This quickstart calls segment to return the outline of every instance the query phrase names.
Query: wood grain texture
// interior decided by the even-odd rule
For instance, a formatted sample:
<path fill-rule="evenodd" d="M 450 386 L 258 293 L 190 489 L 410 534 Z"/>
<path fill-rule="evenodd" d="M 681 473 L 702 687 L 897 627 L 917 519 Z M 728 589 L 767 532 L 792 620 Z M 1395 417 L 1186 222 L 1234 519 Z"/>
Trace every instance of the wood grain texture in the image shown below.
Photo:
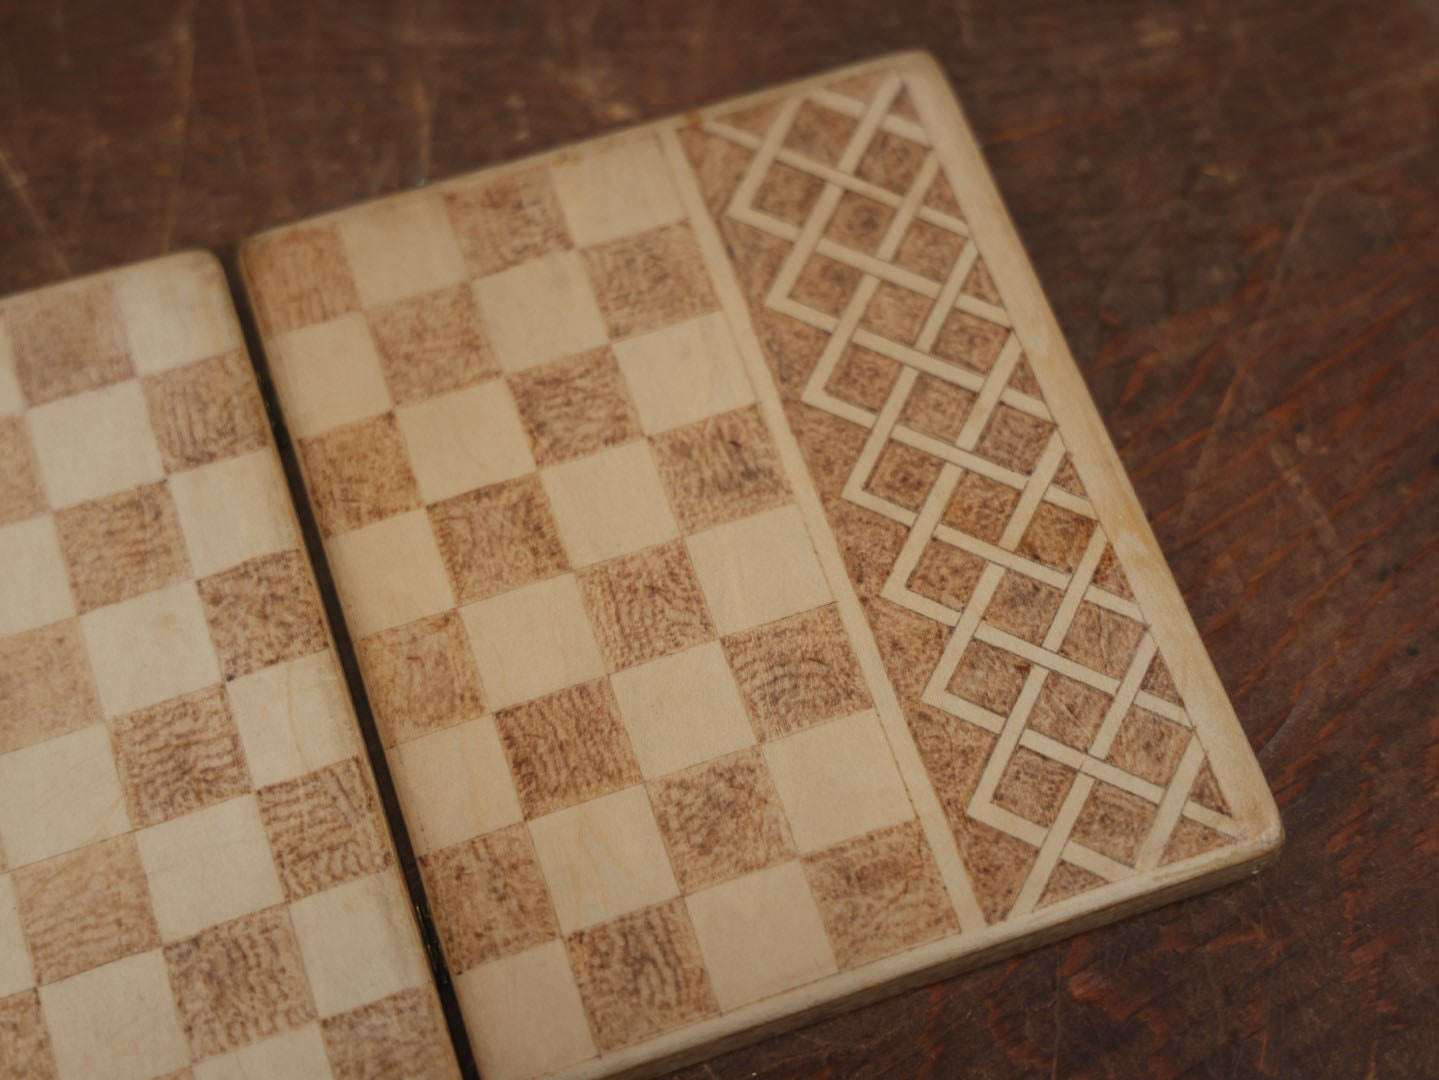
<path fill-rule="evenodd" d="M 1436 728 L 1433 720 L 1436 568 L 1436 287 L 1439 283 L 1438 23 L 1422 2 L 1312 10 L 1268 3 L 1230 10 L 1115 3 L 1081 9 L 1042 0 L 986 11 L 964 5 L 839 3 L 820 20 L 811 5 L 787 1 L 696 13 L 680 3 L 613 8 L 537 3 L 521 14 L 432 5 L 314 5 L 298 23 L 283 5 L 41 5 L 0 15 L 0 69 L 9 92 L 0 106 L 0 288 L 10 290 L 185 245 L 232 246 L 255 229 L 888 50 L 924 43 L 948 68 L 1087 380 L 1281 805 L 1290 839 L 1264 878 L 1141 917 L 730 1055 L 693 1076 L 930 1075 L 1427 1074 L 1439 1053 L 1432 1027 L 1439 959 L 1433 863 Z"/>

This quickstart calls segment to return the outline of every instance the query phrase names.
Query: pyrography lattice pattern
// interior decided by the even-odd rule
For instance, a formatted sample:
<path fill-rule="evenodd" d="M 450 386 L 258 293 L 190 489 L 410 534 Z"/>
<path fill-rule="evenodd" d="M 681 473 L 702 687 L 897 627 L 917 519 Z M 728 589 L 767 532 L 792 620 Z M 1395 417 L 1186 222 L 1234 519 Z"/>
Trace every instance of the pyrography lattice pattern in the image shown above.
<path fill-rule="evenodd" d="M 206 255 L 174 256 L 0 303 L 0 816 L 0 1077 L 112 1077 L 451 1077 L 454 1060 L 259 397 L 218 263 Z"/>

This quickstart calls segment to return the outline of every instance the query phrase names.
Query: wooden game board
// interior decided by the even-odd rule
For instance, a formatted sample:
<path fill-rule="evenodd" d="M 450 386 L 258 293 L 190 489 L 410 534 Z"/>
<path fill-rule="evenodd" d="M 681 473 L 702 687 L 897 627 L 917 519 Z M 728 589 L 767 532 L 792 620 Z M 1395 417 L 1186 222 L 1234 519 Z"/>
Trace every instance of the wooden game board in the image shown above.
<path fill-rule="evenodd" d="M 218 262 L 199 254 L 171 257 L 0 302 L 0 1001 L 0 1076 L 30 1078 L 300 1078 L 456 1075 L 452 1052 L 256 385 Z"/>
<path fill-rule="evenodd" d="M 272 232 L 247 244 L 241 259 L 279 394 L 395 775 L 472 1042 L 486 1077 L 592 1076 L 674 1062 L 857 998 L 1014 951 L 1249 872 L 1281 842 L 1275 806 L 945 81 L 925 56 L 895 57 Z"/>

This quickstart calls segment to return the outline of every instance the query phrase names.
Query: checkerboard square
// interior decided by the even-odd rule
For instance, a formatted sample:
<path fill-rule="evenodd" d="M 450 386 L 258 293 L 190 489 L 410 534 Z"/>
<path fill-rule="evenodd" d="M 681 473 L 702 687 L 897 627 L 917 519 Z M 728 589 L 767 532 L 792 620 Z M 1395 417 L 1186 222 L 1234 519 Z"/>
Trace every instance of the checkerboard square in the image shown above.
<path fill-rule="evenodd" d="M 328 1054 L 334 1080 L 374 1080 L 379 1077 L 412 1080 L 454 1080 L 455 1066 L 452 1049 L 433 990 L 427 986 L 401 991 L 364 1006 L 325 1019 L 321 1026 L 324 1050 Z M 295 1080 L 303 1080 L 302 1074 L 297 1074 Z"/>
<path fill-rule="evenodd" d="M 382 873 L 360 878 L 293 903 L 291 916 L 319 1014 L 323 1018 L 363 1005 L 406 989 L 428 984 L 429 975 L 410 915 L 410 905 L 397 873 Z"/>
<path fill-rule="evenodd" d="M 430 854 L 421 861 L 427 893 L 432 900 L 448 966 L 458 976 L 482 963 L 506 956 L 557 936 L 558 930 L 548 892 L 528 832 L 520 824 Z"/>
<path fill-rule="evenodd" d="M 658 433 L 749 404 L 755 399 L 725 315 L 719 312 L 688 320 L 617 343 L 613 348 L 645 432 Z"/>
<path fill-rule="evenodd" d="M 851 968 L 961 930 L 919 822 L 907 822 L 857 838 L 805 858 L 803 866 L 840 967 Z"/>
<path fill-rule="evenodd" d="M 330 538 L 327 547 L 350 630 L 358 638 L 455 607 L 455 600 L 428 516 L 421 510 L 395 516 L 355 531 Z"/>
<path fill-rule="evenodd" d="M 268 447 L 170 476 L 168 487 L 175 506 L 194 575 L 203 577 L 227 570 L 245 561 L 299 547 L 301 542 L 283 473 L 274 451 Z"/>
<path fill-rule="evenodd" d="M 430 507 L 429 513 L 439 550 L 459 603 L 466 603 L 561 574 L 569 566 L 547 498 L 538 477 L 530 475 L 460 495 Z"/>
<path fill-rule="evenodd" d="M 602 679 L 574 686 L 495 714 L 495 721 L 526 817 L 537 817 L 611 792 L 639 781 L 640 775 L 608 680 Z"/>
<path fill-rule="evenodd" d="M 888 743 L 875 713 L 866 712 L 826 723 L 765 745 L 763 752 L 788 815 L 795 842 L 801 852 L 809 852 L 915 816 Z"/>
<path fill-rule="evenodd" d="M 153 825 L 250 791 L 251 783 L 240 739 L 221 688 L 212 687 L 149 707 L 116 719 L 111 728 L 114 750 L 131 820 L 138 826 Z"/>
<path fill-rule="evenodd" d="M 684 212 L 659 143 L 652 135 L 580 154 L 552 167 L 553 183 L 576 245 L 586 246 L 622 237 L 683 218 Z"/>
<path fill-rule="evenodd" d="M 241 738 L 253 783 L 261 787 L 297 777 L 362 752 L 348 695 L 333 654 L 328 650 L 270 667 L 232 681 L 226 687 L 234 721 Z"/>
<path fill-rule="evenodd" d="M 682 543 L 675 541 L 586 568 L 578 573 L 581 590 L 604 658 L 612 671 L 625 668 L 713 639 L 716 635 L 688 554 Z"/>
<path fill-rule="evenodd" d="M 770 436 L 756 408 L 751 407 L 714 416 L 655 437 L 654 444 L 660 472 L 681 527 L 689 533 L 778 506 L 790 499 L 790 489 Z"/>
<path fill-rule="evenodd" d="M 130 598 L 190 576 L 190 568 L 175 506 L 166 485 L 161 482 L 74 506 L 56 514 L 55 524 L 79 610 L 84 611 Z"/>
<path fill-rule="evenodd" d="M 795 850 L 778 796 L 760 753 L 747 749 L 664 777 L 649 784 L 650 797 L 682 891 L 690 893 L 795 856 Z"/>
<path fill-rule="evenodd" d="M 805 99 L 800 105 L 782 144 L 787 148 L 827 165 L 836 165 L 848 145 L 857 125 L 856 119 Z"/>
<path fill-rule="evenodd" d="M 487 276 L 529 260 L 571 247 L 570 235 L 548 169 L 530 168 L 509 173 L 498 179 L 467 184 L 447 191 L 445 198 L 453 228 L 472 277 Z"/>
<path fill-rule="evenodd" d="M 0 527 L 0 634 L 14 634 L 47 624 L 74 614 L 75 608 L 54 519 L 48 515 Z"/>
<path fill-rule="evenodd" d="M 421 506 L 419 488 L 408 461 L 407 446 L 393 413 L 381 414 L 299 442 L 299 450 L 318 523 L 325 536 L 351 531 Z"/>
<path fill-rule="evenodd" d="M 226 1052 L 310 1022 L 316 1016 L 301 958 L 286 908 L 278 906 L 217 925 L 188 940 L 166 946 L 164 954 L 192 1053 L 196 1059 Z"/>
<path fill-rule="evenodd" d="M 361 308 L 354 280 L 335 228 L 328 226 L 306 226 L 260 237 L 247 243 L 241 253 L 248 279 L 261 287 L 255 289 L 256 312 L 267 340 L 303 327 L 330 320 Z"/>
<path fill-rule="evenodd" d="M 345 215 L 335 227 L 353 274 L 362 307 L 372 308 L 459 283 L 466 278 L 465 264 L 440 196 L 427 192 L 388 199 Z"/>
<path fill-rule="evenodd" d="M 225 678 L 232 679 L 271 665 L 326 648 L 329 642 L 319 600 L 307 561 L 300 551 L 291 551 L 261 557 L 200 581 L 198 588 Z"/>
<path fill-rule="evenodd" d="M 454 725 L 482 714 L 483 694 L 470 645 L 458 615 L 451 611 L 388 630 L 359 641 L 359 654 L 371 703 L 386 746 L 392 746 Z"/>
<path fill-rule="evenodd" d="M 799 510 L 791 505 L 718 526 L 690 537 L 686 541 L 719 633 L 728 634 L 830 602 L 830 592 Z"/>
<path fill-rule="evenodd" d="M 535 449 L 535 459 L 541 465 L 551 465 L 634 440 L 642 435 L 637 416 L 613 353 L 607 347 L 546 364 L 510 376 L 510 383 L 524 426 Z"/>
<path fill-rule="evenodd" d="M 441 395 L 397 410 L 396 417 L 423 502 L 433 503 L 472 489 L 521 476 L 534 470 L 535 462 L 508 388 L 499 380 Z"/>
<path fill-rule="evenodd" d="M 192 362 L 243 349 L 243 341 L 232 310 L 222 267 L 210 253 L 188 253 L 134 265 L 113 278 L 113 290 L 124 321 L 135 367 L 141 375 L 180 367 Z"/>
<path fill-rule="evenodd" d="M 486 1032 L 484 1040 L 476 1040 L 475 1051 L 486 1080 L 527 1080 L 593 1057 L 596 1050 L 563 943 L 552 941 L 488 964 L 482 965 L 456 978 L 456 988 L 469 1029 Z"/>
<path fill-rule="evenodd" d="M 0 756 L 0 839 L 9 867 L 16 868 L 121 833 L 130 828 L 106 728 L 97 724 Z M 64 814 L 51 811 L 58 791 L 66 794 Z"/>
<path fill-rule="evenodd" d="M 602 1050 L 612 1050 L 694 1022 L 718 1011 L 710 981 L 684 902 L 673 900 L 623 917 L 570 937 L 566 943 L 570 960 L 597 1043 Z"/>
<path fill-rule="evenodd" d="M 350 758 L 297 778 L 261 789 L 258 793 L 259 814 L 287 897 L 293 901 L 338 885 L 362 875 L 376 873 L 391 865 L 392 855 L 369 774 L 358 758 Z"/>
<path fill-rule="evenodd" d="M 756 740 L 738 691 L 718 643 L 710 643 L 614 674 L 611 681 L 634 752 L 645 777 L 654 777 L 752 745 Z"/>
<path fill-rule="evenodd" d="M 561 930 L 566 934 L 614 918 L 677 895 L 678 889 L 645 789 L 637 785 L 531 821 L 529 826 L 541 867 L 550 888 Z"/>
<path fill-rule="evenodd" d="M 23 934 L 13 878 L 7 874 L 0 874 L 0 1015 L 4 1012 L 3 1000 L 11 995 L 32 987 L 36 982 Z M 5 1031 L 5 1021 L 0 1017 L 0 1032 Z M 0 1034 L 0 1046 L 5 1046 L 4 1036 Z"/>
<path fill-rule="evenodd" d="M 607 334 L 581 258 L 574 252 L 553 253 L 475 281 L 474 288 L 498 363 L 506 371 L 519 371 L 567 355 L 580 353 L 607 344 Z M 563 312 L 563 317 L 556 319 L 555 312 Z"/>
<path fill-rule="evenodd" d="M 10 336 L 3 314 L 0 314 L 0 415 L 6 416 L 22 412 L 26 405 L 17 379 L 15 358 Z"/>
<path fill-rule="evenodd" d="M 613 240 L 582 251 L 597 302 L 613 340 L 651 331 L 713 311 L 718 307 L 704 262 L 689 225 L 683 222 Z"/>
<path fill-rule="evenodd" d="M 540 475 L 551 502 L 560 536 L 574 566 L 583 566 L 637 550 L 675 537 L 679 533 L 649 447 L 645 442 L 635 442 L 544 470 Z"/>
<path fill-rule="evenodd" d="M 139 831 L 136 836 L 161 937 L 167 941 L 178 941 L 212 925 L 276 904 L 284 899 L 255 796 L 248 794 Z"/>
<path fill-rule="evenodd" d="M 94 281 L 27 298 L 7 309 L 6 318 L 13 354 L 15 375 L 28 403 L 33 407 L 130 378 L 134 373 L 124 322 L 109 281 Z"/>
<path fill-rule="evenodd" d="M 383 413 L 393 405 L 378 353 L 363 314 L 354 313 L 267 339 L 266 345 L 270 368 L 291 434 L 297 438 L 307 438 L 340 426 Z"/>
<path fill-rule="evenodd" d="M 234 351 L 143 379 L 141 384 L 166 470 L 175 472 L 267 446 L 269 441 L 268 427 L 252 370 L 244 352 Z"/>
<path fill-rule="evenodd" d="M 102 715 L 77 622 L 72 619 L 0 638 L 0 755 L 100 721 Z"/>
<path fill-rule="evenodd" d="M 0 527 L 42 513 L 48 505 L 26 422 L 22 416 L 0 417 L 0 461 L 6 462 L 4 470 L 0 472 Z"/>
<path fill-rule="evenodd" d="M 724 639 L 722 645 L 751 720 L 762 739 L 776 738 L 838 716 L 848 715 L 872 707 L 872 699 L 836 606 L 829 605 L 747 630 Z"/>
<path fill-rule="evenodd" d="M 312 1022 L 279 1034 L 260 1039 L 236 1049 L 195 1063 L 191 1069 L 194 1080 L 307 1080 L 312 1077 L 327 1077 L 331 1072 L 320 1027 L 317 1023 Z M 186 1080 L 183 1074 L 169 1080 Z"/>
<path fill-rule="evenodd" d="M 0 1049 L 7 1059 L 24 1063 L 27 1073 L 45 1080 L 58 1076 L 48 1031 L 45 1024 L 38 993 L 32 988 L 0 999 Z M 24 1080 L 29 1080 L 29 1075 L 16 1073 Z"/>
<path fill-rule="evenodd" d="M 396 403 L 407 404 L 472 385 L 499 373 L 471 287 L 459 285 L 369 311 L 367 316 L 387 384 Z"/>
<path fill-rule="evenodd" d="M 164 470 L 139 383 L 133 380 L 65 398 L 31 410 L 27 416 L 42 476 L 53 507 L 60 508 L 162 479 Z"/>
<path fill-rule="evenodd" d="M 133 838 L 120 835 L 21 869 L 14 874 L 14 887 L 25 939 L 39 984 L 50 983 L 160 945 L 144 875 Z"/>
<path fill-rule="evenodd" d="M 726 882 L 688 897 L 686 903 L 720 1008 L 727 1011 L 834 973 L 837 967 L 816 905 L 798 861 L 791 861 Z"/>
<path fill-rule="evenodd" d="M 162 954 L 158 949 L 120 960 L 41 988 L 40 999 L 60 1076 L 102 1076 L 110 1080 L 145 1080 L 187 1066 L 189 1055 Z"/>
<path fill-rule="evenodd" d="M 522 811 L 493 717 L 482 717 L 398 745 L 390 759 L 417 853 L 423 855 L 521 821 Z"/>

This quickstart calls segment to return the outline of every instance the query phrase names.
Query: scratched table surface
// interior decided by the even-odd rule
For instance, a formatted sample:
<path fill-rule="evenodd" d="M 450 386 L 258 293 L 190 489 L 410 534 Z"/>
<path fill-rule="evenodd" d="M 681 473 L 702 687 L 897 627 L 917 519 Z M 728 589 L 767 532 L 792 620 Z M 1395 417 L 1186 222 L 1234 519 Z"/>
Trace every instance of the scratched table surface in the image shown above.
<path fill-rule="evenodd" d="M 1137 1075 L 1424 1076 L 1439 1068 L 1439 719 L 1439 422 L 1439 9 L 1429 0 L 1328 6 L 1142 4 L 835 2 L 823 12 L 802 0 L 700 7 L 676 0 L 624 6 L 551 0 L 475 11 L 460 3 L 313 3 L 302 13 L 275 1 L 0 4 L 0 293 L 186 247 L 213 247 L 229 264 L 248 233 L 894 49 L 929 47 L 951 75 L 1027 247 L 1278 800 L 1289 835 L 1278 861 L 1259 877 L 738 1051 L 684 1074 L 692 1077 Z"/>

